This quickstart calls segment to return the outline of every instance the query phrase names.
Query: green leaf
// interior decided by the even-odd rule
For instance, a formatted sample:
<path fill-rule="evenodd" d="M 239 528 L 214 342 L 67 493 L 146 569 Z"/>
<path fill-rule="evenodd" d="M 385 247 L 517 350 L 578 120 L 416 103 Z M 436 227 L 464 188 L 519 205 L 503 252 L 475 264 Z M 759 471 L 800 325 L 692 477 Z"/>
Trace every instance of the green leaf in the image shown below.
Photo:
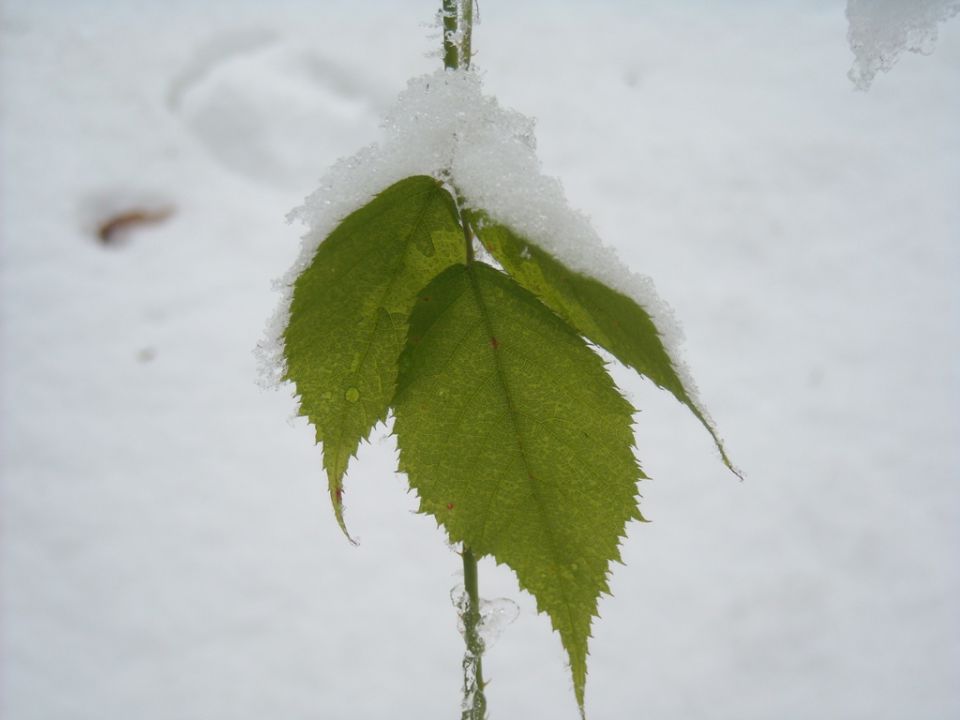
<path fill-rule="evenodd" d="M 350 459 L 376 423 L 384 419 L 395 388 L 398 359 L 406 338 L 408 317 L 418 290 L 449 265 L 465 261 L 463 235 L 453 198 L 433 178 L 418 176 L 404 179 L 385 190 L 368 204 L 350 215 L 320 244 L 310 264 L 295 281 L 288 324 L 283 335 L 286 366 L 285 379 L 293 381 L 300 401 L 300 412 L 315 426 L 317 441 L 321 442 L 331 498 L 338 522 L 346 534 L 342 505 L 342 481 Z"/>
<path fill-rule="evenodd" d="M 716 430 L 685 387 L 661 339 L 660 334 L 650 315 L 635 301 L 600 282 L 568 268 L 537 246 L 521 238 L 504 225 L 489 223 L 480 214 L 472 213 L 472 224 L 484 246 L 509 274 L 595 344 L 607 350 L 623 363 L 670 392 L 694 414 L 711 435 L 726 467 L 740 478 L 742 474 L 732 463 Z"/>
<path fill-rule="evenodd" d="M 636 481 L 643 476 L 633 455 L 632 408 L 616 389 L 601 360 L 577 333 L 533 296 L 501 272 L 477 262 L 451 267 L 425 287 L 411 316 L 408 344 L 402 356 L 394 408 L 400 464 L 420 498 L 420 511 L 432 514 L 446 529 L 452 541 L 463 543 L 478 555 L 490 555 L 514 569 L 521 585 L 535 596 L 539 610 L 548 614 L 568 653 L 577 699 L 582 711 L 589 632 L 601 592 L 608 592 L 607 578 L 610 561 L 619 559 L 618 545 L 628 519 L 642 519 L 637 508 Z"/>

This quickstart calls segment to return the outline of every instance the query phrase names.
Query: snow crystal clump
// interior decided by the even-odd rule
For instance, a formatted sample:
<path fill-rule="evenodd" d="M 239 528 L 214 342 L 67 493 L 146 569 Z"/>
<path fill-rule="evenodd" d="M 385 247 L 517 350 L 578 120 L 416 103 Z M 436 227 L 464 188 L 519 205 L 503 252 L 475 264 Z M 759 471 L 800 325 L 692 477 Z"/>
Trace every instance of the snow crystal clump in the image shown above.
<path fill-rule="evenodd" d="M 937 37 L 937 25 L 960 12 L 960 0 L 848 0 L 846 11 L 849 25 L 847 34 L 849 45 L 855 56 L 854 64 L 848 75 L 858 89 L 867 91 L 878 71 L 888 72 L 896 63 L 903 50 L 925 54 L 932 53 Z"/>
<path fill-rule="evenodd" d="M 352 156 L 338 161 L 322 179 L 319 188 L 288 216 L 303 221 L 308 227 L 298 260 L 278 285 L 284 297 L 258 349 L 265 384 L 275 384 L 284 372 L 282 333 L 287 324 L 294 280 L 310 263 L 320 243 L 350 214 L 395 182 L 413 175 L 430 175 L 454 187 L 466 207 L 484 211 L 493 222 L 502 223 L 521 236 L 550 253 L 567 266 L 603 282 L 637 301 L 654 319 L 677 370 L 691 394 L 695 391 L 676 350 L 683 337 L 669 307 L 658 298 L 651 279 L 631 272 L 599 238 L 585 215 L 569 208 L 560 181 L 543 175 L 535 151 L 534 121 L 516 112 L 501 107 L 495 98 L 483 95 L 481 77 L 474 71 L 439 70 L 435 73 L 410 80 L 382 124 L 385 136 L 381 143 L 369 145 Z"/>

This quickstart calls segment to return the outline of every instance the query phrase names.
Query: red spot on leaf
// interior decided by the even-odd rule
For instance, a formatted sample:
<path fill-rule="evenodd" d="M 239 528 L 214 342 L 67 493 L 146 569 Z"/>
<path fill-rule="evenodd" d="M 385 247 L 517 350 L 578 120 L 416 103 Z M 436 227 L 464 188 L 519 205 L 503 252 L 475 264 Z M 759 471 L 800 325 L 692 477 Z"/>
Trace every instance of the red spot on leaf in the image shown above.
<path fill-rule="evenodd" d="M 453 510 L 455 506 L 454 503 L 447 503 L 446 506 L 447 510 Z"/>
<path fill-rule="evenodd" d="M 491 347 L 495 350 L 499 348 L 500 344 L 498 340 L 494 337 L 490 337 L 490 343 Z"/>
<path fill-rule="evenodd" d="M 343 496 L 344 490 L 342 486 L 338 486 L 335 490 L 336 499 L 337 505 L 341 505 L 343 500 Z"/>

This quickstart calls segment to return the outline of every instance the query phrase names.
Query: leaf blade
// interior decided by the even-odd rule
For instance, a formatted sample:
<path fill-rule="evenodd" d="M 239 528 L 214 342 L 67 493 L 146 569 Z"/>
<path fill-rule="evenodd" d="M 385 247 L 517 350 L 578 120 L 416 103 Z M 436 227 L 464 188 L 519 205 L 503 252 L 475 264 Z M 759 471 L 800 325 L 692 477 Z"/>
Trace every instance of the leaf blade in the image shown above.
<path fill-rule="evenodd" d="M 373 427 L 385 418 L 396 382 L 397 362 L 406 337 L 407 318 L 418 290 L 448 265 L 464 261 L 462 231 L 453 199 L 436 180 L 421 175 L 399 181 L 376 196 L 372 201 L 347 217 L 319 246 L 310 264 L 294 281 L 288 324 L 283 333 L 285 367 L 284 380 L 293 381 L 300 404 L 300 412 L 315 426 L 317 442 L 323 445 L 323 463 L 328 479 L 330 497 L 339 526 L 349 539 L 343 515 L 343 476 L 362 439 L 366 438 Z"/>
<path fill-rule="evenodd" d="M 480 263 L 450 267 L 421 293 L 422 298 L 411 316 L 409 342 L 403 354 L 394 409 L 401 468 L 420 497 L 421 511 L 432 514 L 447 530 L 452 540 L 509 565 L 557 630 L 568 653 L 578 704 L 583 707 L 588 637 L 600 594 L 609 590 L 606 581 L 610 560 L 619 559 L 618 545 L 628 519 L 639 519 L 635 482 L 643 476 L 633 455 L 632 408 L 616 389 L 598 357 L 574 331 L 529 293 L 498 271 Z"/>
<path fill-rule="evenodd" d="M 486 221 L 481 213 L 470 213 L 471 222 L 484 246 L 509 274 L 592 342 L 610 352 L 619 360 L 670 393 L 690 410 L 710 434 L 725 466 L 742 480 L 742 472 L 734 466 L 714 425 L 686 386 L 660 337 L 660 333 L 649 313 L 634 300 L 595 279 L 570 269 L 536 245 L 519 236 L 506 226 Z"/>

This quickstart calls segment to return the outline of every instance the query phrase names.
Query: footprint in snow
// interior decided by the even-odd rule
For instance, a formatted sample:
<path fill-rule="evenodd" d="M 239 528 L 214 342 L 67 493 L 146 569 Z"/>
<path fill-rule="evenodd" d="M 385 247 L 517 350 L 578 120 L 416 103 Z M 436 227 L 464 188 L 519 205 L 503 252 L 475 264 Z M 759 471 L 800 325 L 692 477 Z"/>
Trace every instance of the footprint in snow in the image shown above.
<path fill-rule="evenodd" d="M 170 84 L 167 101 L 170 111 L 180 116 L 190 131 L 222 167 L 258 182 L 285 189 L 308 190 L 331 162 L 375 138 L 381 111 L 387 105 L 393 93 L 362 72 L 325 57 L 316 50 L 284 39 L 281 35 L 261 29 L 221 35 L 196 50 Z"/>

